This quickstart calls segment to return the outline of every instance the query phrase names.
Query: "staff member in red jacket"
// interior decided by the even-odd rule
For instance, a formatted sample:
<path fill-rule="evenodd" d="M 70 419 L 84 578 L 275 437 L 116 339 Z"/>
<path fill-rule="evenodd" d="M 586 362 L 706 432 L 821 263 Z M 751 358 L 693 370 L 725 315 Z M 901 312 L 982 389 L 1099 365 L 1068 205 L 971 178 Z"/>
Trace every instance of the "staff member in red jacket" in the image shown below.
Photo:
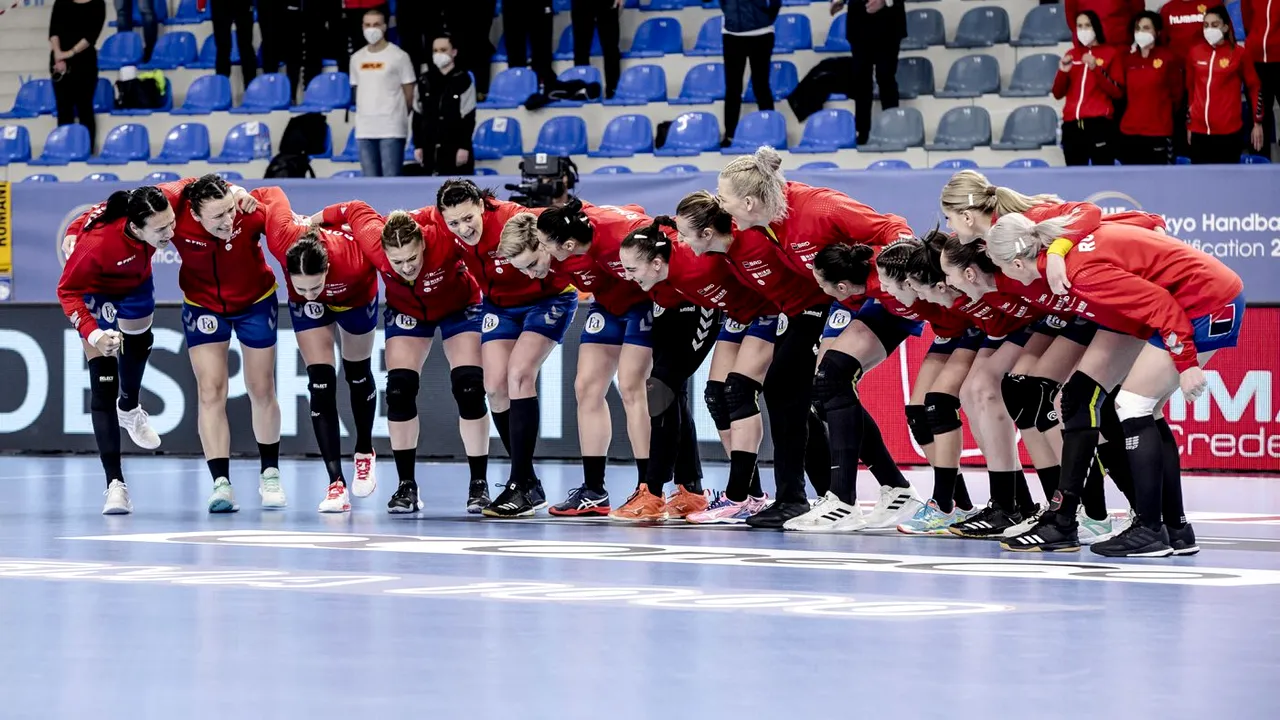
<path fill-rule="evenodd" d="M 1083 11 L 1076 15 L 1075 46 L 1063 56 L 1052 86 L 1052 95 L 1059 100 L 1065 98 L 1062 128 L 1062 149 L 1067 166 L 1093 165 L 1098 166 L 1113 166 L 1115 158 L 1115 101 L 1123 97 L 1123 66 L 1119 63 L 1120 51 L 1113 46 L 1106 45 L 1098 16 L 1092 11 Z"/>
<path fill-rule="evenodd" d="M 1098 34 L 1099 44 L 1108 44 L 1123 52 L 1132 43 L 1131 26 L 1134 15 L 1145 10 L 1145 0 L 1066 0 L 1063 10 L 1069 22 L 1083 12 L 1093 13 L 1096 18 L 1100 19 L 1101 24 L 1095 23 L 1094 28 Z M 1071 27 L 1078 28 L 1078 24 Z"/>
<path fill-rule="evenodd" d="M 1181 62 L 1185 61 L 1191 49 L 1203 42 L 1204 11 L 1209 7 L 1204 0 L 1168 0 L 1159 9 L 1164 28 L 1161 40 Z"/>
<path fill-rule="evenodd" d="M 1176 109 L 1180 106 L 1184 87 L 1180 63 L 1170 48 L 1160 45 L 1162 22 L 1160 15 L 1144 10 L 1134 20 L 1134 45 L 1122 58 L 1126 106 L 1120 124 L 1119 159 L 1125 165 L 1168 164 L 1172 162 L 1172 139 Z"/>
<path fill-rule="evenodd" d="M 1255 64 L 1255 70 L 1260 80 L 1265 140 L 1269 144 L 1276 141 L 1276 131 L 1274 106 L 1280 99 L 1280 0 L 1242 0 L 1241 7 L 1246 36 L 1246 47 Z"/>
<path fill-rule="evenodd" d="M 1242 127 L 1240 99 L 1244 89 L 1253 120 L 1249 141 L 1254 150 L 1260 151 L 1263 145 L 1261 86 L 1248 50 L 1236 44 L 1230 18 L 1224 6 L 1218 6 L 1206 10 L 1203 33 L 1206 43 L 1193 48 L 1188 58 L 1186 80 L 1189 99 L 1188 141 L 1190 145 L 1191 159 L 1194 164 L 1235 164 L 1239 162 L 1242 150 L 1240 136 Z"/>

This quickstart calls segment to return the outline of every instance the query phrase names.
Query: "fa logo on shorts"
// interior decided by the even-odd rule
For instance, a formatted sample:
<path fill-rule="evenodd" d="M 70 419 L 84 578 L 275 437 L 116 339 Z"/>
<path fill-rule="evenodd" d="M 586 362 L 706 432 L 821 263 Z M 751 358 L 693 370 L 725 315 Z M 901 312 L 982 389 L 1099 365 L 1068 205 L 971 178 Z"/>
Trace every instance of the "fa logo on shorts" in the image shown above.
<path fill-rule="evenodd" d="M 935 336 L 933 343 L 936 345 L 941 345 L 946 344 L 949 340 L 945 338 L 939 336 Z"/>
<path fill-rule="evenodd" d="M 309 318 L 314 320 L 319 319 L 324 315 L 325 309 L 323 305 L 317 302 L 308 302 L 304 305 L 303 310 L 304 314 Z"/>
<path fill-rule="evenodd" d="M 592 334 L 596 334 L 602 331 L 605 326 L 605 320 L 603 314 L 598 313 L 591 313 L 588 317 L 584 328 L 587 333 Z"/>
<path fill-rule="evenodd" d="M 212 315 L 202 315 L 196 319 L 196 327 L 202 334 L 212 334 L 216 332 L 219 325 L 219 321 L 217 317 Z"/>
<path fill-rule="evenodd" d="M 486 313 L 482 321 L 482 332 L 487 333 L 491 332 L 497 328 L 499 324 L 499 319 L 497 315 L 493 313 Z"/>
<path fill-rule="evenodd" d="M 742 332 L 746 329 L 746 325 L 743 324 L 731 319 L 726 319 L 724 323 L 724 327 L 727 332 L 736 334 Z"/>
<path fill-rule="evenodd" d="M 101 316 L 103 320 L 108 323 L 114 323 L 117 317 L 117 313 L 116 309 L 112 303 L 106 301 L 101 308 Z"/>
<path fill-rule="evenodd" d="M 1046 317 L 1046 322 L 1049 327 L 1056 329 L 1063 329 L 1067 327 L 1067 323 L 1062 317 L 1051 315 Z"/>
<path fill-rule="evenodd" d="M 829 324 L 833 329 L 842 329 L 850 324 L 852 318 L 851 314 L 848 310 L 840 309 L 830 315 Z"/>
<path fill-rule="evenodd" d="M 402 313 L 398 313 L 395 320 L 395 325 L 404 330 L 411 330 L 415 328 L 417 324 L 417 319 Z"/>
<path fill-rule="evenodd" d="M 660 317 L 665 310 L 666 309 L 661 306 L 655 302 L 653 307 L 652 316 L 655 318 Z"/>
<path fill-rule="evenodd" d="M 780 315 L 777 317 L 776 336 L 782 336 L 786 331 L 789 324 L 789 321 L 786 315 Z"/>

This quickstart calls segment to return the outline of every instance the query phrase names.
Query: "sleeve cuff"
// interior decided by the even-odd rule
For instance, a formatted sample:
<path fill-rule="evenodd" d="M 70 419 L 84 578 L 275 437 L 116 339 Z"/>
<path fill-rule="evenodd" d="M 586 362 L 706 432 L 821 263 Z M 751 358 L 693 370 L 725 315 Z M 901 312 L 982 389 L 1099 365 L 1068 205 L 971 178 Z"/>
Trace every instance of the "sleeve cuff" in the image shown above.
<path fill-rule="evenodd" d="M 1074 243 L 1070 240 L 1066 238 L 1058 238 L 1053 241 L 1047 250 L 1047 253 L 1064 257 L 1074 247 Z"/>
<path fill-rule="evenodd" d="M 96 345 L 97 341 L 101 339 L 106 333 L 100 328 L 96 328 L 90 332 L 86 338 L 86 341 L 91 345 Z"/>

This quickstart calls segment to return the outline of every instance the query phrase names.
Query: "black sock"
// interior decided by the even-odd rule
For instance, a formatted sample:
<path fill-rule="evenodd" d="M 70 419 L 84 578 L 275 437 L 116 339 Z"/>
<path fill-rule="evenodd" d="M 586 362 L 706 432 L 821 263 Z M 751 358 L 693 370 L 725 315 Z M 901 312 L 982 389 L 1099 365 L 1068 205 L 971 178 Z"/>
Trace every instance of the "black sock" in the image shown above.
<path fill-rule="evenodd" d="M 1061 475 L 1059 489 L 1077 497 L 1083 492 L 1084 482 L 1088 474 L 1090 466 L 1093 462 L 1100 435 L 1098 428 L 1064 429 L 1063 440 L 1062 461 L 1060 467 Z"/>
<path fill-rule="evenodd" d="M 260 465 L 263 472 L 271 468 L 278 468 L 279 452 L 280 443 L 278 441 L 274 443 L 258 443 L 258 448 L 260 456 Z"/>
<path fill-rule="evenodd" d="M 372 430 L 376 412 L 377 390 L 372 372 L 370 358 L 359 361 L 343 360 L 343 372 L 349 388 L 352 413 L 354 421 L 355 439 L 354 452 L 364 454 L 373 454 L 372 437 Z"/>
<path fill-rule="evenodd" d="M 934 485 L 932 498 L 943 513 L 951 513 L 955 506 L 955 493 L 959 472 L 957 468 L 946 468 L 934 467 Z"/>
<path fill-rule="evenodd" d="M 1151 529 L 1158 529 L 1162 523 L 1163 505 L 1163 470 L 1164 452 L 1162 440 L 1154 418 L 1149 415 L 1143 417 L 1126 419 L 1121 424 L 1124 431 L 1126 452 L 1129 466 L 1132 471 L 1136 501 L 1135 508 L 1142 524 Z"/>
<path fill-rule="evenodd" d="M 605 489 L 606 456 L 583 456 L 582 460 L 585 484 L 589 490 L 599 493 L 603 493 Z"/>
<path fill-rule="evenodd" d="M 648 458 L 635 458 L 635 462 L 638 474 L 638 481 L 637 485 L 646 481 L 647 474 L 648 470 L 649 460 Z"/>
<path fill-rule="evenodd" d="M 730 473 L 725 493 L 730 500 L 737 502 L 741 502 L 747 499 L 752 478 L 756 471 L 757 454 L 745 451 L 735 451 L 730 452 Z"/>
<path fill-rule="evenodd" d="M 471 480 L 487 481 L 487 477 L 488 455 L 481 455 L 479 456 L 468 456 L 468 462 L 471 476 Z"/>
<path fill-rule="evenodd" d="M 962 472 L 956 475 L 954 498 L 955 506 L 965 511 L 971 511 L 974 507 L 968 491 Z"/>
<path fill-rule="evenodd" d="M 808 416 L 809 429 L 805 460 L 805 472 L 816 493 L 820 497 L 826 494 L 830 488 L 831 482 L 831 456 L 830 447 L 826 424 L 811 410 Z"/>
<path fill-rule="evenodd" d="M 1095 462 L 1091 464 L 1089 473 L 1086 480 L 1081 498 L 1086 514 L 1094 520 L 1104 520 L 1107 516 L 1105 493 L 1105 470 L 1100 460 L 1095 459 Z"/>
<path fill-rule="evenodd" d="M 393 456 L 397 471 L 399 483 L 412 482 L 416 482 L 415 473 L 416 453 L 416 449 L 412 449 L 393 450 Z"/>
<path fill-rule="evenodd" d="M 1186 522 L 1185 510 L 1183 502 L 1180 468 L 1180 460 L 1176 440 L 1166 419 L 1162 417 L 1155 422 L 1162 440 L 1163 457 L 1162 468 L 1162 512 L 1164 524 L 1171 528 L 1181 528 Z"/>
<path fill-rule="evenodd" d="M 1061 466 L 1052 466 L 1044 468 L 1037 468 L 1037 475 L 1045 496 L 1046 500 L 1051 501 L 1059 486 L 1061 475 Z"/>
<path fill-rule="evenodd" d="M 863 409 L 860 403 L 854 403 L 845 407 L 836 409 L 828 409 L 827 416 L 830 432 L 832 479 L 830 491 L 836 495 L 841 501 L 851 505 L 856 503 L 857 493 L 856 484 L 861 446 L 862 430 L 865 426 Z M 784 499 L 780 497 L 779 501 L 798 501 L 799 497 Z"/>
<path fill-rule="evenodd" d="M 118 405 L 121 410 L 131 410 L 139 406 L 142 378 L 152 349 L 154 338 L 152 330 L 149 328 L 141 334 L 123 334 L 121 350 L 118 357 L 120 390 Z"/>
<path fill-rule="evenodd" d="M 676 403 L 679 421 L 679 447 L 674 475 L 675 480 L 688 491 L 696 494 L 703 493 L 701 481 L 703 477 L 696 427 L 688 395 L 689 382 L 687 380 L 679 392 Z"/>
<path fill-rule="evenodd" d="M 512 399 L 510 411 L 512 455 L 511 479 L 521 483 L 520 487 L 527 489 L 534 485 L 533 458 L 539 433 L 540 421 L 539 398 L 535 396 L 530 398 Z"/>
<path fill-rule="evenodd" d="M 888 450 L 878 425 L 870 413 L 863 409 L 863 433 L 860 451 L 860 458 L 880 485 L 884 487 L 906 488 L 910 486 Z"/>
<path fill-rule="evenodd" d="M 118 394 L 119 385 L 117 360 L 112 357 L 98 357 L 88 360 L 91 395 L 91 419 L 96 442 L 108 485 L 112 479 L 122 479 L 121 458 L 121 431 L 116 411 L 116 398 Z"/>
<path fill-rule="evenodd" d="M 511 426 L 510 409 L 501 412 L 491 411 L 491 416 L 503 447 L 510 458 L 511 455 L 510 428 Z"/>
<path fill-rule="evenodd" d="M 678 463 L 685 474 L 689 471 L 687 451 L 682 445 L 683 440 L 678 401 L 673 401 L 671 405 L 656 415 L 651 415 L 650 461 L 645 479 L 651 493 L 660 497 L 663 495 L 665 485 L 675 472 L 677 481 L 683 480 L 682 473 L 675 470 Z M 679 462 L 683 456 L 684 463 Z"/>
<path fill-rule="evenodd" d="M 758 464 L 758 461 L 753 470 L 749 487 L 748 492 L 750 496 L 760 498 L 764 496 L 764 492 L 761 483 L 761 477 Z"/>
<path fill-rule="evenodd" d="M 330 483 L 341 481 L 345 483 L 342 472 L 340 434 L 336 393 L 336 368 L 326 364 L 315 364 L 307 367 L 310 396 L 310 414 L 319 450 L 329 476 Z"/>
<path fill-rule="evenodd" d="M 1016 494 L 1016 474 L 1012 471 L 989 471 L 990 491 L 991 502 L 1007 513 L 1011 513 L 1017 509 Z"/>
<path fill-rule="evenodd" d="M 1099 445 L 1096 452 L 1098 457 L 1102 462 L 1108 476 L 1125 497 L 1131 509 L 1137 506 L 1133 488 L 1133 479 L 1126 454 L 1123 448 L 1123 440 L 1105 443 Z"/>
<path fill-rule="evenodd" d="M 207 460 L 207 466 L 212 477 L 215 481 L 219 478 L 227 478 L 229 481 L 229 458 L 217 458 Z"/>
<path fill-rule="evenodd" d="M 1036 511 L 1037 506 L 1029 491 L 1029 487 L 1024 470 L 1019 469 L 1015 471 L 1015 491 L 1016 507 L 1018 511 L 1024 515 L 1032 514 Z"/>

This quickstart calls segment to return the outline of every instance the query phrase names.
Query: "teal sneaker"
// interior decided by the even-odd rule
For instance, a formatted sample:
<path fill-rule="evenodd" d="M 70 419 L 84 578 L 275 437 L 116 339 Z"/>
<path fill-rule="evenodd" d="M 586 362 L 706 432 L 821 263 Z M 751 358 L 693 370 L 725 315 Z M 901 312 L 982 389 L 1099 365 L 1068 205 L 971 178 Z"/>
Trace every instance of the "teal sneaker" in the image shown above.
<path fill-rule="evenodd" d="M 224 477 L 220 477 L 215 480 L 213 492 L 208 501 L 208 512 L 213 513 L 228 513 L 237 512 L 239 508 L 235 501 L 232 487 L 228 479 Z"/>
<path fill-rule="evenodd" d="M 905 534 L 922 535 L 941 535 L 948 534 L 947 529 L 953 524 L 966 519 L 972 515 L 973 511 L 967 512 L 956 508 L 950 513 L 946 513 L 941 510 L 935 501 L 931 499 L 924 505 L 907 521 L 897 525 L 898 531 Z"/>

